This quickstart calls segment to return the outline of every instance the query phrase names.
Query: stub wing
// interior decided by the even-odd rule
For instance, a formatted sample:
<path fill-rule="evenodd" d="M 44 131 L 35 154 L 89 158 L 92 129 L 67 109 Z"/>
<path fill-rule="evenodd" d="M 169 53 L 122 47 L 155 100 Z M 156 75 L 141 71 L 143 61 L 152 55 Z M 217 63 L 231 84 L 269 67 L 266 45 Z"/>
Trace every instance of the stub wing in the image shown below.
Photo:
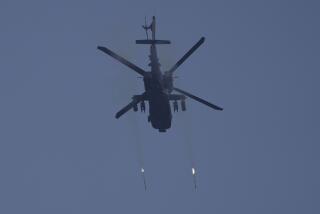
<path fill-rule="evenodd" d="M 185 100 L 186 98 L 186 96 L 178 94 L 170 94 L 169 96 L 169 100 L 174 100 L 172 101 L 177 100 L 175 101 L 180 100 Z"/>
<path fill-rule="evenodd" d="M 144 96 L 142 95 L 137 95 L 133 97 L 133 101 L 131 102 L 123 108 L 118 112 L 117 112 L 115 116 L 117 119 L 120 118 L 120 117 L 131 109 L 144 99 Z"/>

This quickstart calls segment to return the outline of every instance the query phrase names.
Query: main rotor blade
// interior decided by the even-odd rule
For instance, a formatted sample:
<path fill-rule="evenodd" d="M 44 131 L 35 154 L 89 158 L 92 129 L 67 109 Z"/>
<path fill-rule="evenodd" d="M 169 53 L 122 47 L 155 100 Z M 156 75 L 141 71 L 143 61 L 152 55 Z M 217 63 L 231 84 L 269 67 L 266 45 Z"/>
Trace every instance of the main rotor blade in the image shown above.
<path fill-rule="evenodd" d="M 96 47 L 101 51 L 107 54 L 120 62 L 125 65 L 132 69 L 141 75 L 144 76 L 145 72 L 144 70 L 135 65 L 124 58 L 118 55 L 109 49 L 105 47 L 100 46 Z"/>
<path fill-rule="evenodd" d="M 187 92 L 177 88 L 174 88 L 172 89 L 183 94 L 199 102 L 212 108 L 216 110 L 221 110 L 221 111 L 224 109 L 211 103 L 205 100 L 198 97 Z"/>
<path fill-rule="evenodd" d="M 187 52 L 170 70 L 168 71 L 172 73 L 190 56 L 198 47 L 199 49 L 200 45 L 202 45 L 205 40 L 205 37 L 203 37 Z"/>

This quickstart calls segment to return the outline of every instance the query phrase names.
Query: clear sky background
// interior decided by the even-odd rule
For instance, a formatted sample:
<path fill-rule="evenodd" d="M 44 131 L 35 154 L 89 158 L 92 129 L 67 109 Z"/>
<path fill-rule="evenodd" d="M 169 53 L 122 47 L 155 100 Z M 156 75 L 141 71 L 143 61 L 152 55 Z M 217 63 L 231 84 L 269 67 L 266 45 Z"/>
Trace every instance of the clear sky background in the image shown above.
<path fill-rule="evenodd" d="M 32 214 L 137 213 L 170 213 L 269 214 L 320 213 L 319 157 L 320 125 L 319 101 L 320 57 L 319 1 L 274 0 L 160 1 L 57 0 L 53 1 L 35 0 L 0 0 L 0 213 L 7 214 L 28 213 Z M 159 57 L 163 69 L 169 68 L 202 36 L 206 37 L 205 43 L 177 71 L 176 86 L 207 99 L 225 108 L 224 112 L 217 112 L 191 100 L 187 100 L 187 112 L 174 114 L 172 128 L 166 133 L 160 133 L 147 123 L 147 114 L 130 112 L 117 121 L 114 117 L 115 113 L 130 101 L 131 96 L 143 92 L 143 83 L 135 73 L 96 49 L 96 45 L 104 45 L 121 54 L 143 68 L 148 69 L 148 47 L 134 44 L 134 39 L 145 39 L 145 33 L 140 26 L 144 23 L 144 16 L 157 15 L 158 39 L 171 39 L 172 45 L 159 47 Z M 199 189 L 194 191 L 191 173 L 192 163 L 197 167 Z M 142 179 L 139 171 L 141 166 L 145 167 L 149 191 L 144 191 Z"/>

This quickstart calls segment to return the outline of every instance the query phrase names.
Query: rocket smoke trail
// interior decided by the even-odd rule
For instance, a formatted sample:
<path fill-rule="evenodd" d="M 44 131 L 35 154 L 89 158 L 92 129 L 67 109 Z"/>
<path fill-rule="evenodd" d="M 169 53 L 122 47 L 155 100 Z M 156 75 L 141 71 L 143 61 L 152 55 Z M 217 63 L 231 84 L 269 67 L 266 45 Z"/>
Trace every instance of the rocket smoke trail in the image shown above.
<path fill-rule="evenodd" d="M 192 146 L 193 136 L 192 118 L 191 117 L 187 115 L 182 113 L 183 114 L 176 114 L 177 119 L 182 123 L 178 125 L 180 125 L 181 129 L 180 133 L 182 133 L 183 138 L 182 138 L 185 143 L 185 145 L 188 161 L 190 161 L 190 165 L 191 167 L 194 186 L 195 190 L 197 189 L 197 183 L 195 166 L 195 162 L 193 148 Z M 159 54 L 161 54 L 161 61 L 162 65 L 165 69 L 169 69 L 175 62 L 176 55 L 175 57 L 173 53 L 175 51 L 174 44 L 171 49 L 163 49 L 159 48 Z"/>
<path fill-rule="evenodd" d="M 145 190 L 146 191 L 147 190 L 147 186 L 145 174 L 144 168 L 141 168 L 141 171 L 144 184 Z"/>
<path fill-rule="evenodd" d="M 139 127 L 138 124 L 137 118 L 135 118 L 135 115 L 128 115 L 131 129 L 132 133 L 132 139 L 135 147 L 136 155 L 140 170 L 143 181 L 145 191 L 147 188 L 147 186 L 145 173 L 144 162 L 143 153 L 142 144 Z"/>
<path fill-rule="evenodd" d="M 120 71 L 115 71 L 112 79 L 110 85 L 112 86 L 111 89 L 113 92 L 113 99 L 119 102 L 128 102 L 126 97 L 130 97 L 132 92 L 140 91 L 140 80 L 138 81 L 134 78 L 137 76 L 129 73 L 126 68 L 118 66 Z M 113 26 L 111 31 L 106 30 L 105 32 L 112 41 L 117 41 L 118 53 L 123 56 L 129 60 L 132 58 L 136 58 L 137 56 L 135 49 L 135 44 L 130 42 L 128 43 L 123 41 L 131 41 L 129 30 L 128 32 L 129 27 L 124 27 L 128 23 L 123 23 L 118 26 Z M 141 137 L 141 133 L 139 128 L 138 121 L 135 115 L 128 113 L 127 116 L 129 124 L 130 134 L 129 142 L 134 148 L 135 155 L 137 159 L 138 164 L 141 171 L 145 189 L 146 189 L 146 179 L 144 171 L 144 162 L 142 144 Z M 123 82 L 126 84 L 120 85 L 114 84 L 118 82 Z"/>
<path fill-rule="evenodd" d="M 192 173 L 194 185 L 195 190 L 197 190 L 197 184 L 196 177 L 196 173 L 195 168 L 192 168 Z"/>
<path fill-rule="evenodd" d="M 196 173 L 197 175 L 196 171 L 194 155 L 192 143 L 193 139 L 193 135 L 192 120 L 189 116 L 184 114 L 184 115 L 179 116 L 179 120 L 182 122 L 181 125 L 182 129 L 181 132 L 183 136 L 183 140 L 185 143 L 187 155 L 187 159 L 188 158 L 190 162 L 191 170 L 193 178 L 194 188 L 196 189 L 198 188 L 197 184 Z M 177 116 L 179 115 L 178 113 Z"/>

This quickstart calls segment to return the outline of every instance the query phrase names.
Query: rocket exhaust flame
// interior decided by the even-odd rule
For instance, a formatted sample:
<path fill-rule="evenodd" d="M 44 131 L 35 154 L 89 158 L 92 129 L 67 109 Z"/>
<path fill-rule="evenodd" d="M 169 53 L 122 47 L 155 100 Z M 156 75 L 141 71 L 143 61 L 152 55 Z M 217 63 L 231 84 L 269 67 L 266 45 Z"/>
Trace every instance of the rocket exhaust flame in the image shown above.
<path fill-rule="evenodd" d="M 145 172 L 144 168 L 141 168 L 141 171 L 144 184 L 145 192 L 147 189 L 146 178 L 144 172 Z"/>
<path fill-rule="evenodd" d="M 196 176 L 196 172 L 195 168 L 192 167 L 192 173 L 194 185 L 195 191 L 197 188 Z"/>

